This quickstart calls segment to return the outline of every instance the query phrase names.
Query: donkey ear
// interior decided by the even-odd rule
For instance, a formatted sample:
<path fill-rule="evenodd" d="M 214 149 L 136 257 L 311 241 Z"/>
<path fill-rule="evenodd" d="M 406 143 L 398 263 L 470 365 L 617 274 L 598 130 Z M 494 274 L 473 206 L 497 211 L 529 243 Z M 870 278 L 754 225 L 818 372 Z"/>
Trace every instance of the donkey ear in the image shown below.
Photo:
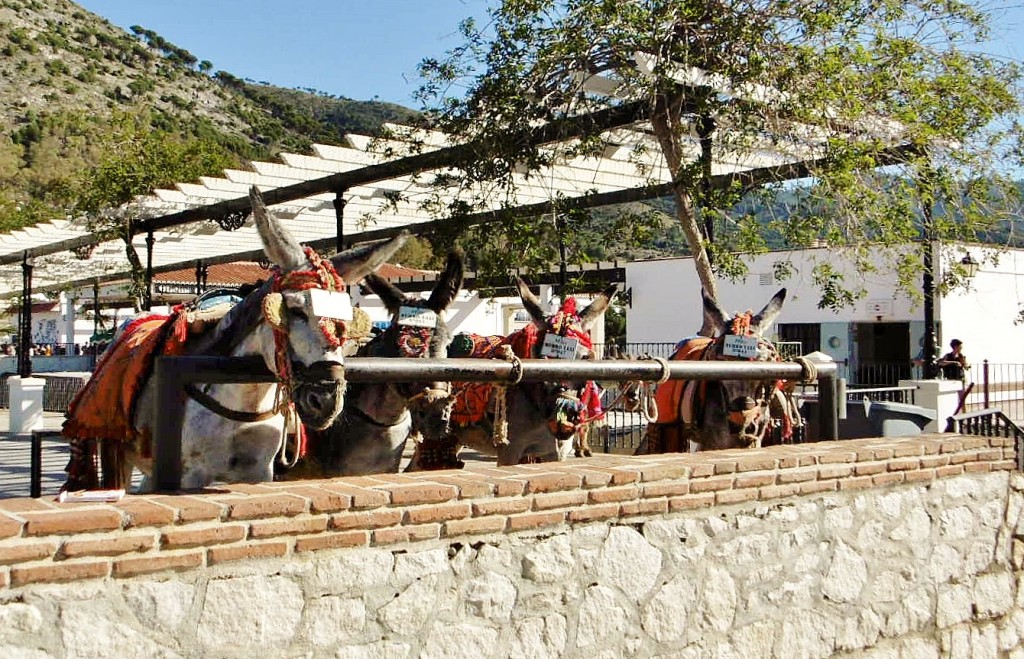
<path fill-rule="evenodd" d="M 404 293 L 390 282 L 374 273 L 370 273 L 364 279 L 364 283 L 371 289 L 373 293 L 379 296 L 387 309 L 393 314 L 398 313 L 400 307 L 407 302 L 408 298 Z"/>
<path fill-rule="evenodd" d="M 786 288 L 781 288 L 773 297 L 760 312 L 751 318 L 751 325 L 760 333 L 761 328 L 765 328 L 771 325 L 778 316 L 782 309 L 786 296 L 787 292 Z"/>
<path fill-rule="evenodd" d="M 701 292 L 703 303 L 703 308 L 704 328 L 713 328 L 713 335 L 718 336 L 724 333 L 729 317 L 721 308 L 715 300 L 707 295 L 706 291 L 702 288 Z"/>
<path fill-rule="evenodd" d="M 396 251 L 402 247 L 409 236 L 408 231 L 403 231 L 391 239 L 376 242 L 346 250 L 330 258 L 337 272 L 346 284 L 355 284 L 361 280 L 367 275 L 375 271 L 389 259 Z"/>
<path fill-rule="evenodd" d="M 446 309 L 454 300 L 462 286 L 464 273 L 464 255 L 461 250 L 455 249 L 448 254 L 446 266 L 426 303 L 426 307 L 438 313 Z"/>
<path fill-rule="evenodd" d="M 307 259 L 302 247 L 267 208 L 258 188 L 254 185 L 250 189 L 249 196 L 255 223 L 267 257 L 285 271 L 294 270 L 306 263 Z"/>
<path fill-rule="evenodd" d="M 606 310 L 617 291 L 618 286 L 614 284 L 608 287 L 579 314 L 581 327 L 585 330 L 589 330 L 591 326 L 602 313 Z"/>
<path fill-rule="evenodd" d="M 537 323 L 542 326 L 546 326 L 547 320 L 539 300 L 530 290 L 526 282 L 520 277 L 516 276 L 515 281 L 519 294 L 525 308 L 535 323 Z"/>

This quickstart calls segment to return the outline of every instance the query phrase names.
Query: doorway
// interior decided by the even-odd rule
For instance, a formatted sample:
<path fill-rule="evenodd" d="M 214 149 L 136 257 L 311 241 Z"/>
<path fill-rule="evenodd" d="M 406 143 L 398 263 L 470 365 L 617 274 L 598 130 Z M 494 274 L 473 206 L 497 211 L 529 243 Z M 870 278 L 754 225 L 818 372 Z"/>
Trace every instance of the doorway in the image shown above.
<path fill-rule="evenodd" d="M 892 323 L 855 323 L 852 328 L 855 359 L 856 384 L 863 386 L 895 386 L 900 379 L 909 379 L 911 375 L 910 322 L 894 322 Z"/>

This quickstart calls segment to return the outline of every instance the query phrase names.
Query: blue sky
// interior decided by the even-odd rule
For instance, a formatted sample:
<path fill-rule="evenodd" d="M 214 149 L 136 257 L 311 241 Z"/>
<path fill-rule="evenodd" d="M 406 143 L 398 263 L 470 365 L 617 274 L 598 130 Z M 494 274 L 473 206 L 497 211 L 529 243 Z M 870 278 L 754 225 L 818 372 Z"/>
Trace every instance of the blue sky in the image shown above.
<path fill-rule="evenodd" d="M 310 88 L 359 100 L 380 99 L 416 108 L 412 95 L 417 86 L 415 69 L 423 57 L 438 56 L 461 42 L 457 29 L 462 19 L 472 15 L 482 20 L 486 15 L 487 0 L 77 0 L 77 4 L 125 29 L 135 24 L 149 29 L 196 56 L 235 76 L 287 87 Z"/>
<path fill-rule="evenodd" d="M 488 0 L 78 0 L 78 4 L 125 29 L 136 24 L 151 30 L 202 60 L 212 61 L 215 70 L 224 70 L 236 76 L 286 87 L 310 88 L 359 100 L 377 99 L 417 107 L 411 96 L 417 86 L 415 68 L 424 57 L 439 56 L 461 42 L 456 27 L 467 16 L 485 19 Z M 1024 0 L 983 0 L 996 16 L 997 40 L 990 46 L 993 53 L 1024 61 Z"/>

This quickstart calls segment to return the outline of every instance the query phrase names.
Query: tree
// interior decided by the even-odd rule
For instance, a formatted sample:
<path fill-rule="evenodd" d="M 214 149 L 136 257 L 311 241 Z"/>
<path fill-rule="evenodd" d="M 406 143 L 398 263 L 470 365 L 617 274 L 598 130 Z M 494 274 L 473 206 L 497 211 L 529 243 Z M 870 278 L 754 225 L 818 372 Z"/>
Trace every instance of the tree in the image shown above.
<path fill-rule="evenodd" d="M 885 251 L 905 291 L 917 291 L 922 255 L 902 249 L 908 240 L 920 239 L 924 203 L 929 205 L 931 239 L 977 239 L 1007 217 L 1012 190 L 1007 172 L 1020 163 L 1020 67 L 985 54 L 979 47 L 987 39 L 992 16 L 966 2 L 921 0 L 704 0 L 505 0 L 490 12 L 491 22 L 482 29 L 470 20 L 461 25 L 465 43 L 440 60 L 427 59 L 419 67 L 425 81 L 418 92 L 434 128 L 480 145 L 474 160 L 460 164 L 466 182 L 493 181 L 514 199 L 517 173 L 535 174 L 564 154 L 599 153 L 608 145 L 608 136 L 592 135 L 552 152 L 522 139 L 530 126 L 628 100 L 645 102 L 656 146 L 671 172 L 675 214 L 689 245 L 702 286 L 715 298 L 717 276 L 736 276 L 744 271 L 735 253 L 765 250 L 765 232 L 776 232 L 793 249 L 820 241 L 845 249 L 863 272 L 873 269 L 872 260 Z M 521 251 L 553 258 L 549 225 L 523 221 L 487 229 L 486 242 L 518 257 Z M 772 197 L 785 189 L 795 202 L 777 222 L 765 226 L 736 208 L 743 195 L 757 190 Z M 821 263 L 814 274 L 823 292 L 821 306 L 841 307 L 864 293 L 854 282 L 846 282 L 830 263 Z M 757 186 L 721 185 L 712 167 L 719 160 L 754 167 L 765 163 Z M 795 159 L 806 163 L 800 184 L 788 183 Z M 464 214 L 480 201 L 462 198 L 450 214 Z"/>
<path fill-rule="evenodd" d="M 101 139 L 101 153 L 97 166 L 76 181 L 77 203 L 75 213 L 83 216 L 87 229 L 109 240 L 120 239 L 124 241 L 126 254 L 132 270 L 132 284 L 130 294 L 135 298 L 137 309 L 146 293 L 145 270 L 132 241 L 135 231 L 135 222 L 143 217 L 143 212 L 134 202 L 136 197 L 149 194 L 157 188 L 171 187 L 178 182 L 196 180 L 199 176 L 215 174 L 236 164 L 235 158 L 222 147 L 212 142 L 198 139 L 185 140 L 174 134 L 154 129 L 146 112 L 115 112 L 109 123 L 109 130 Z"/>

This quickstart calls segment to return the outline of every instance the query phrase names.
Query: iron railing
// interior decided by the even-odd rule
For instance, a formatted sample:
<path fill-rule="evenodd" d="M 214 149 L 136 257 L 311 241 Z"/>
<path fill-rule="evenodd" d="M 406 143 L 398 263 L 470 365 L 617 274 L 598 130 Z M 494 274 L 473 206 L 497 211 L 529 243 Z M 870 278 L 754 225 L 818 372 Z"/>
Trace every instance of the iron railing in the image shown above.
<path fill-rule="evenodd" d="M 1014 441 L 1017 470 L 1024 470 L 1024 431 L 998 408 L 987 408 L 948 417 L 945 432 L 956 432 L 960 434 L 990 437 L 1012 437 Z"/>

